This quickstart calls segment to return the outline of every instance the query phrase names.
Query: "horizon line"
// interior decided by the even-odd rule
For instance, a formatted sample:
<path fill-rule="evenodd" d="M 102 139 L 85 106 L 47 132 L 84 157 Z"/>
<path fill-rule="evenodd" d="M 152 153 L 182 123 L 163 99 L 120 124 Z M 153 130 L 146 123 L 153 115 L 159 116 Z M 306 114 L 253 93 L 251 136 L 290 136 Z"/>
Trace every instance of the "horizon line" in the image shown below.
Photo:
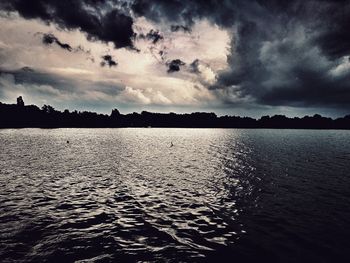
<path fill-rule="evenodd" d="M 0 104 L 7 105 L 19 106 L 18 103 L 19 98 L 22 102 L 24 107 L 33 106 L 43 110 L 43 107 L 47 106 L 51 107 L 56 111 L 63 113 L 67 111 L 70 113 L 76 112 L 80 113 L 84 113 L 84 112 L 107 116 L 111 116 L 114 110 L 117 110 L 119 114 L 124 116 L 136 114 L 142 115 L 143 112 L 153 114 L 162 114 L 167 115 L 171 114 L 180 115 L 189 115 L 198 113 L 205 114 L 214 114 L 216 118 L 227 117 L 231 117 L 246 118 L 253 119 L 257 121 L 262 119 L 264 117 L 270 117 L 279 116 L 284 117 L 290 119 L 301 119 L 307 117 L 320 117 L 333 120 L 344 118 L 350 116 L 350 112 L 342 116 L 334 117 L 325 117 L 318 113 L 315 113 L 311 115 L 305 115 L 301 117 L 295 116 L 291 117 L 281 114 L 276 113 L 272 115 L 268 114 L 264 115 L 260 115 L 260 117 L 254 117 L 238 115 L 231 115 L 227 114 L 223 115 L 219 115 L 212 111 L 196 111 L 181 113 L 177 113 L 172 111 L 166 112 L 156 112 L 152 111 L 142 110 L 138 112 L 134 111 L 129 113 L 120 113 L 119 109 L 115 107 L 110 109 L 110 113 L 103 113 L 95 111 L 85 110 L 70 109 L 58 110 L 52 106 L 48 104 L 43 104 L 41 108 L 35 104 L 30 104 L 26 105 L 24 104 L 22 96 L 17 97 L 17 103 L 5 103 L 0 101 Z"/>

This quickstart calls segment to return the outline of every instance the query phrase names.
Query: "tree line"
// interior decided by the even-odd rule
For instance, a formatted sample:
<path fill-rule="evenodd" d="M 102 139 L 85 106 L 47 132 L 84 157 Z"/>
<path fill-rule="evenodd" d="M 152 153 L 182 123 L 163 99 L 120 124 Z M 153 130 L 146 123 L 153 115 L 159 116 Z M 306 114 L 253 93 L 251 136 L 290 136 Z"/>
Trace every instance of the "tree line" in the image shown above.
<path fill-rule="evenodd" d="M 140 113 L 122 114 L 116 109 L 113 109 L 110 115 L 86 111 L 73 111 L 65 110 L 62 112 L 55 109 L 49 105 L 45 105 L 41 108 L 34 105 L 25 105 L 22 97 L 18 97 L 17 104 L 4 104 L 0 102 L 0 128 L 21 128 L 28 127 L 51 128 L 67 127 L 88 128 L 106 128 L 129 127 L 169 127 L 204 128 L 281 128 L 304 129 L 350 129 L 350 115 L 340 118 L 333 119 L 316 114 L 312 116 L 298 117 L 290 118 L 283 115 L 266 116 L 256 119 L 248 117 L 232 116 L 222 116 L 218 117 L 215 113 L 197 112 L 187 114 L 165 113 L 155 113 L 144 111 Z"/>

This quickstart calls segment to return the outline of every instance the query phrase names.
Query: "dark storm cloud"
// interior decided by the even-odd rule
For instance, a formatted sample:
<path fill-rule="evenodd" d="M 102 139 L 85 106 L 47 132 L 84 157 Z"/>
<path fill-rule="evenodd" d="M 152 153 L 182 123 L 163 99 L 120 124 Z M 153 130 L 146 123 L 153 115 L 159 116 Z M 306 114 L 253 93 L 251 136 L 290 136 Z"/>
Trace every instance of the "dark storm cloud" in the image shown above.
<path fill-rule="evenodd" d="M 41 95 L 47 95 L 60 96 L 60 94 L 70 94 L 68 95 L 76 94 L 83 95 L 90 90 L 94 90 L 109 96 L 117 96 L 124 88 L 124 86 L 106 81 L 97 81 L 83 80 L 79 79 L 74 76 L 72 77 L 36 69 L 27 66 L 19 69 L 8 69 L 0 68 L 0 79 L 7 76 L 13 76 L 14 86 L 7 87 L 0 84 L 0 93 L 3 93 L 7 89 L 13 90 L 16 85 L 20 85 L 26 89 L 31 90 L 32 93 L 37 93 Z M 38 85 L 42 88 L 37 89 Z"/>
<path fill-rule="evenodd" d="M 112 67 L 116 67 L 118 64 L 113 58 L 111 55 L 105 55 L 101 57 L 103 61 L 99 64 L 103 67 L 107 65 L 108 66 L 111 68 Z"/>
<path fill-rule="evenodd" d="M 235 15 L 232 11 L 233 6 L 235 6 L 234 1 L 215 1 L 193 0 L 184 1 L 174 0 L 169 0 L 165 1 L 161 0 L 134 0 L 131 9 L 138 15 L 143 16 L 158 22 L 165 18 L 166 19 L 171 22 L 175 22 L 175 29 L 177 24 L 185 24 L 187 26 L 193 25 L 195 19 L 207 18 L 221 25 L 228 25 L 233 23 Z"/>
<path fill-rule="evenodd" d="M 350 1 L 317 0 L 307 1 L 271 1 L 265 0 L 245 1 L 241 0 L 231 1 L 199 1 L 191 0 L 185 1 L 171 0 L 167 1 L 155 0 L 135 0 L 132 6 L 134 13 L 157 22 L 165 20 L 172 24 L 179 25 L 183 24 L 191 26 L 197 20 L 204 18 L 226 30 L 232 34 L 230 53 L 227 59 L 230 68 L 218 74 L 217 83 L 208 88 L 219 94 L 226 94 L 224 98 L 220 98 L 227 103 L 237 104 L 237 99 L 263 105 L 321 106 L 346 108 L 350 109 L 350 65 L 346 64 L 349 60 L 350 50 Z M 196 63 L 190 65 L 190 69 L 196 70 Z M 229 100 L 230 95 L 236 99 Z"/>
<path fill-rule="evenodd" d="M 146 34 L 139 34 L 139 36 L 138 37 L 142 39 L 146 39 L 152 41 L 153 44 L 155 44 L 159 41 L 164 39 L 163 34 L 162 36 L 158 30 L 154 30 L 152 29 Z"/>
<path fill-rule="evenodd" d="M 237 100 L 263 105 L 289 105 L 306 107 L 315 105 L 350 109 L 350 67 L 349 63 L 350 49 L 350 1 L 345 0 L 333 1 L 329 0 L 291 1 L 265 0 L 228 0 L 224 1 L 202 0 L 132 0 L 128 1 L 106 0 L 79 0 L 75 1 L 61 0 L 1 0 L 0 9 L 10 11 L 16 11 L 27 20 L 37 18 L 48 23 L 54 23 L 63 29 L 79 29 L 87 34 L 88 39 L 114 43 L 116 48 L 126 47 L 134 49 L 133 42 L 135 35 L 133 28 L 133 20 L 128 14 L 127 9 L 130 8 L 135 16 L 143 16 L 152 21 L 167 24 L 173 32 L 180 31 L 189 32 L 196 21 L 205 19 L 225 30 L 232 36 L 229 54 L 227 58 L 229 68 L 218 73 L 216 84 L 207 87 L 225 103 L 237 104 Z M 181 60 L 173 60 L 167 63 L 169 73 L 179 71 L 183 65 Z M 155 44 L 164 37 L 157 31 L 152 31 L 143 36 Z M 195 61 L 188 66 L 194 72 L 199 70 L 199 63 Z M 164 52 L 158 51 L 163 61 Z M 55 43 L 64 48 L 55 41 L 51 39 Z"/>
<path fill-rule="evenodd" d="M 314 40 L 316 45 L 319 45 L 323 52 L 327 55 L 332 59 L 335 59 L 341 56 L 348 55 L 350 54 L 350 36 L 349 32 L 350 20 L 350 1 L 320 1 L 320 10 L 317 17 L 319 19 L 318 24 L 318 28 L 319 34 Z"/>
<path fill-rule="evenodd" d="M 0 69 L 0 76 L 6 75 L 13 75 L 15 84 L 34 85 L 47 85 L 52 87 L 58 90 L 73 91 L 71 80 L 55 74 L 33 69 L 33 68 L 27 66 L 19 69 Z"/>
<path fill-rule="evenodd" d="M 180 59 L 177 59 L 170 61 L 165 64 L 168 66 L 168 70 L 167 71 L 168 73 L 172 73 L 175 72 L 180 71 L 180 67 L 186 64 L 186 63 L 180 60 Z"/>
<path fill-rule="evenodd" d="M 50 45 L 54 43 L 55 43 L 63 49 L 68 50 L 70 52 L 72 51 L 72 47 L 68 44 L 66 43 L 62 43 L 62 42 L 58 40 L 59 39 L 52 34 L 43 34 L 42 42 L 46 45 Z"/>
<path fill-rule="evenodd" d="M 325 72 L 319 72 L 315 70 L 311 70 L 310 68 L 304 68 L 297 67 L 293 73 L 297 77 L 294 83 L 286 84 L 282 88 L 280 87 L 272 89 L 270 92 L 266 92 L 259 97 L 259 102 L 264 104 L 275 105 L 307 106 L 321 106 L 344 107 L 350 109 L 350 74 L 345 74 L 341 76 L 331 77 Z"/>
<path fill-rule="evenodd" d="M 27 19 L 40 19 L 48 23 L 56 23 L 60 28 L 69 30 L 78 29 L 86 33 L 88 39 L 92 41 L 97 40 L 107 43 L 112 42 L 116 48 L 122 48 L 124 47 L 134 49 L 132 40 L 135 36 L 133 29 L 133 19 L 122 11 L 110 5 L 110 2 L 105 0 L 78 0 L 74 1 L 66 0 L 3 0 L 0 4 L 0 9 L 7 11 L 17 11 L 23 17 Z"/>
<path fill-rule="evenodd" d="M 237 97 L 254 99 L 256 103 L 264 105 L 276 105 L 306 107 L 311 106 L 349 108 L 350 104 L 350 86 L 349 81 L 350 71 L 345 70 L 338 74 L 335 70 L 347 59 L 342 56 L 350 54 L 343 46 L 349 46 L 350 42 L 346 40 L 347 32 L 343 31 L 344 37 L 337 39 L 332 31 L 327 25 L 336 22 L 326 14 L 336 5 L 326 1 L 318 3 L 315 1 L 308 4 L 299 2 L 282 10 L 277 6 L 273 11 L 279 13 L 279 17 L 271 17 L 263 14 L 267 11 L 263 8 L 259 12 L 259 19 L 251 14 L 250 19 L 237 21 L 237 36 L 232 40 L 231 53 L 228 59 L 230 69 L 219 76 L 215 86 L 224 89 L 234 87 Z M 341 28 L 342 24 L 334 23 L 334 28 Z"/>
<path fill-rule="evenodd" d="M 186 33 L 190 33 L 191 31 L 192 30 L 188 27 L 183 25 L 171 25 L 171 28 L 170 28 L 172 32 L 175 32 L 182 31 Z"/>

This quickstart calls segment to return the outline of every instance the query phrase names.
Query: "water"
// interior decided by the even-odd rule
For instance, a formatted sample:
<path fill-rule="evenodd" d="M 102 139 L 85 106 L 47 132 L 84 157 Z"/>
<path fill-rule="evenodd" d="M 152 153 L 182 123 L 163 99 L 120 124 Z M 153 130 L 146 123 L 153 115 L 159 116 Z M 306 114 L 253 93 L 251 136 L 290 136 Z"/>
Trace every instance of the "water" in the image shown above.
<path fill-rule="evenodd" d="M 75 262 L 199 261 L 244 262 L 250 261 L 289 262 L 334 262 L 349 259 L 350 231 L 350 131 L 279 130 L 209 129 L 34 129 L 0 130 L 0 262 Z"/>

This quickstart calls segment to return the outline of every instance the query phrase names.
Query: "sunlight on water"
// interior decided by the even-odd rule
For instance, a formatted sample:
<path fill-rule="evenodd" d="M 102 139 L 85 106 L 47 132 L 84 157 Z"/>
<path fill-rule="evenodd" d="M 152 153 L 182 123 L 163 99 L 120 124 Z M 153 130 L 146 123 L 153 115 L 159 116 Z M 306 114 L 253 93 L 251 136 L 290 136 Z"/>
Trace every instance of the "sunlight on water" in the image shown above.
<path fill-rule="evenodd" d="M 325 158 L 334 163 L 334 155 L 349 160 L 350 155 L 341 146 L 342 139 L 349 138 L 347 133 L 336 131 L 314 134 L 310 131 L 268 131 L 209 129 L 150 129 L 50 129 L 0 130 L 1 151 L 0 192 L 0 236 L 3 241 L 0 247 L 1 258 L 22 261 L 82 260 L 87 259 L 107 261 L 115 259 L 132 260 L 182 259 L 187 260 L 225 253 L 247 256 L 251 250 L 263 253 L 270 250 L 264 245 L 289 239 L 290 231 L 299 231 L 301 241 L 304 231 L 314 230 L 297 229 L 292 223 L 293 213 L 309 211 L 304 205 L 319 196 L 309 192 L 301 192 L 305 188 L 324 187 L 312 182 L 314 176 L 322 174 L 318 168 L 321 162 L 330 175 L 337 168 L 336 178 L 344 174 L 349 165 L 343 166 L 333 163 L 331 169 Z M 317 147 L 312 143 L 321 137 L 332 139 L 329 143 Z M 317 154 L 318 147 L 333 151 L 333 156 Z M 268 233 L 272 236 L 267 243 L 256 243 L 257 237 L 264 241 L 269 238 L 263 233 Z M 343 191 L 342 186 L 335 185 L 339 192 Z M 316 206 L 312 216 L 319 215 Z M 308 147 L 295 143 L 296 139 Z M 297 195 L 302 195 L 303 201 L 298 200 Z M 300 177 L 307 170 L 308 176 Z M 319 180 L 328 180 L 321 176 Z"/>

